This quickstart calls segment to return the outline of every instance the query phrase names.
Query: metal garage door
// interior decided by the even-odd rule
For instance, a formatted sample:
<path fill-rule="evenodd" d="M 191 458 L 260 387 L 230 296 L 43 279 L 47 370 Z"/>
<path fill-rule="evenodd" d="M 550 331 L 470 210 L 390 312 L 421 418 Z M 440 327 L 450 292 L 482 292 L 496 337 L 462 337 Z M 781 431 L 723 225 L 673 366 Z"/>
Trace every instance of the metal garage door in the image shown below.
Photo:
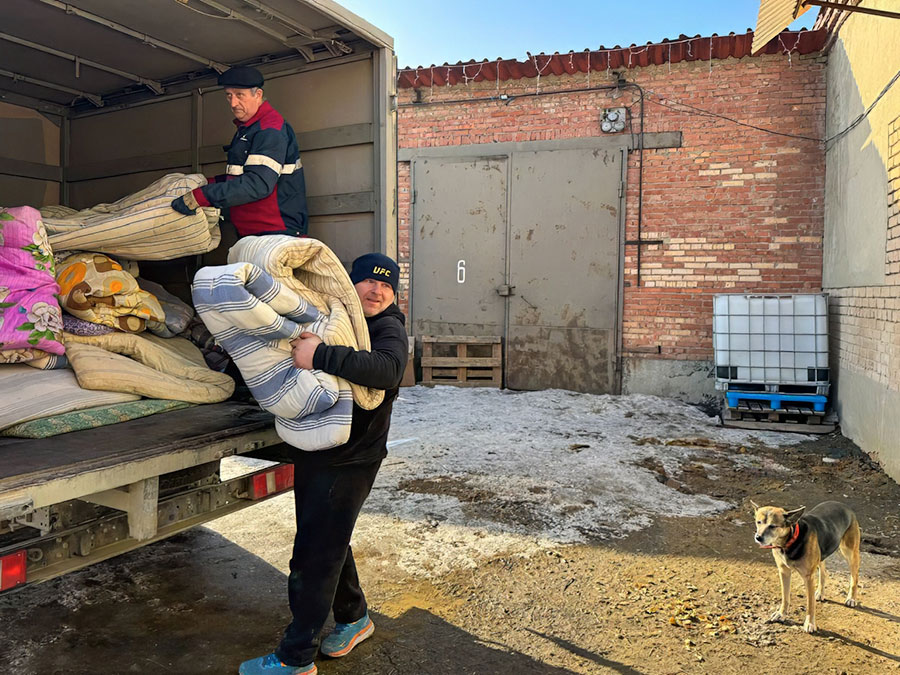
<path fill-rule="evenodd" d="M 413 263 L 413 307 L 414 331 L 416 335 L 505 335 L 505 301 L 496 291 L 506 280 L 507 212 L 507 158 L 471 159 L 422 159 L 415 163 L 415 223 Z"/>
<path fill-rule="evenodd" d="M 505 383 L 509 388 L 528 390 L 558 388 L 599 393 L 614 392 L 618 306 L 621 151 L 588 149 L 515 151 L 501 157 L 445 158 L 418 158 L 413 164 L 413 324 L 416 335 L 502 335 L 505 339 Z"/>

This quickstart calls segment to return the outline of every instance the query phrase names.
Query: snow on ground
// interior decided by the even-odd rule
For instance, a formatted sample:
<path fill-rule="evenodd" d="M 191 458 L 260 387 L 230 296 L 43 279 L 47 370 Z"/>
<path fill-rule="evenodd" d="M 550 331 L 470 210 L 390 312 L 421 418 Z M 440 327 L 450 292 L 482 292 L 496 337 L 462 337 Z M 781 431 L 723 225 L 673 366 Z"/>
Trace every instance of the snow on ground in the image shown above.
<path fill-rule="evenodd" d="M 763 470 L 776 473 L 787 470 L 753 454 L 753 447 L 791 445 L 811 438 L 803 435 L 727 429 L 695 407 L 672 400 L 646 395 L 608 396 L 549 390 L 534 392 L 420 386 L 402 389 L 394 410 L 388 453 L 362 515 L 353 544 L 412 573 L 434 575 L 501 553 L 531 553 L 563 544 L 622 536 L 650 525 L 659 516 L 708 516 L 732 506 L 705 494 L 687 494 L 659 481 L 661 467 L 667 476 L 677 476 L 685 463 L 701 464 L 712 479 L 720 471 Z"/>

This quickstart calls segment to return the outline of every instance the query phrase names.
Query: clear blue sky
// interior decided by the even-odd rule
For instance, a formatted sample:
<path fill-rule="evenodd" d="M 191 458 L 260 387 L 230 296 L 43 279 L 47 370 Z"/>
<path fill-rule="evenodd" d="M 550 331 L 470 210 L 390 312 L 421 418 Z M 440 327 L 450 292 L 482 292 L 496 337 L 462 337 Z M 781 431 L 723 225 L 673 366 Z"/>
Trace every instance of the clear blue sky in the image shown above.
<path fill-rule="evenodd" d="M 451 63 L 461 61 L 503 58 L 525 59 L 527 53 L 580 51 L 587 48 L 639 45 L 679 36 L 741 33 L 755 26 L 760 0 L 562 0 L 539 1 L 477 0 L 337 0 L 341 4 L 393 36 L 399 67 Z M 790 26 L 812 28 L 818 10 L 813 7 Z"/>

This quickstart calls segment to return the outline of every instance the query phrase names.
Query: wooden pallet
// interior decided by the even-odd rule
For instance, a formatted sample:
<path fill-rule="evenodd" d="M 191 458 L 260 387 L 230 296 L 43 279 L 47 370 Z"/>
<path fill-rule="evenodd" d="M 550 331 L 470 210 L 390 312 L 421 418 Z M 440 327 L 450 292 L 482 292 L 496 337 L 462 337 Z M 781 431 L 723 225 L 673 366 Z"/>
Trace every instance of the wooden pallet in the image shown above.
<path fill-rule="evenodd" d="M 422 374 L 421 384 L 428 385 L 444 384 L 465 387 L 502 387 L 502 367 L 501 338 L 497 336 L 422 336 L 422 356 L 421 360 Z"/>
<path fill-rule="evenodd" d="M 722 414 L 722 421 L 724 426 L 747 429 L 777 431 L 784 431 L 800 433 L 829 433 L 835 430 L 837 422 L 836 416 L 832 413 L 814 411 L 811 407 L 792 405 L 788 404 L 776 410 L 759 401 L 742 401 L 738 407 L 725 407 Z"/>

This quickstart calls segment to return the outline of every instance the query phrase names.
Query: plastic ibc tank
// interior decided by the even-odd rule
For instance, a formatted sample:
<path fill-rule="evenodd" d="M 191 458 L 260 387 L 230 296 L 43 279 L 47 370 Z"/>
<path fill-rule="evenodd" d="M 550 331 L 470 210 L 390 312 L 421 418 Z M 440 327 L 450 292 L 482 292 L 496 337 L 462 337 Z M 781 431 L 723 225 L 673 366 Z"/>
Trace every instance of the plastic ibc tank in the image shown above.
<path fill-rule="evenodd" d="M 728 389 L 730 384 L 743 383 L 757 385 L 817 385 L 817 393 L 826 393 L 829 380 L 828 363 L 828 329 L 827 294 L 763 295 L 718 294 L 714 298 L 713 335 L 717 388 Z"/>

